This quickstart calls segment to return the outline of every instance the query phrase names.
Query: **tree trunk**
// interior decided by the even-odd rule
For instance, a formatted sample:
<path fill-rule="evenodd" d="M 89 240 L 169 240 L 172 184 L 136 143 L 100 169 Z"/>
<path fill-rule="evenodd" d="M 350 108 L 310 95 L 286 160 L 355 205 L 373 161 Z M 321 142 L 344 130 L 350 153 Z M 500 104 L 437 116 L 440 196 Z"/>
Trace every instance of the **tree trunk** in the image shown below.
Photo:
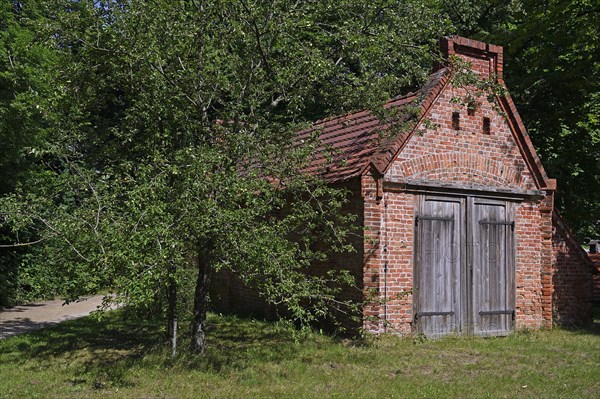
<path fill-rule="evenodd" d="M 201 355 L 205 352 L 206 338 L 206 316 L 208 305 L 208 294 L 212 272 L 212 267 L 210 255 L 211 250 L 207 248 L 198 255 L 198 275 L 195 289 L 194 306 L 194 315 L 192 325 L 192 338 L 190 348 L 191 352 L 197 354 Z"/>
<path fill-rule="evenodd" d="M 168 279 L 167 294 L 168 305 L 167 314 L 167 337 L 169 341 L 172 345 L 176 345 L 174 341 L 175 337 L 174 324 L 177 317 L 177 283 L 174 275 L 175 271 L 175 266 L 171 265 L 169 272 L 171 273 Z"/>

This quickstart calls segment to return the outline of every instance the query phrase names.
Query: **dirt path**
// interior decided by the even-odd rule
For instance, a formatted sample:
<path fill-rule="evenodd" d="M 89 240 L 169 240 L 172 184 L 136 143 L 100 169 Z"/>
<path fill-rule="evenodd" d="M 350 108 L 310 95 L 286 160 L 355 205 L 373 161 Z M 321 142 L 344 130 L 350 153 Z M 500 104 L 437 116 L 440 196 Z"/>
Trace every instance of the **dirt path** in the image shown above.
<path fill-rule="evenodd" d="M 103 294 L 89 297 L 82 301 L 63 306 L 63 300 L 57 300 L 41 302 L 20 306 L 0 311 L 0 339 L 42 328 L 44 328 L 64 321 L 83 317 L 88 315 L 102 304 Z"/>

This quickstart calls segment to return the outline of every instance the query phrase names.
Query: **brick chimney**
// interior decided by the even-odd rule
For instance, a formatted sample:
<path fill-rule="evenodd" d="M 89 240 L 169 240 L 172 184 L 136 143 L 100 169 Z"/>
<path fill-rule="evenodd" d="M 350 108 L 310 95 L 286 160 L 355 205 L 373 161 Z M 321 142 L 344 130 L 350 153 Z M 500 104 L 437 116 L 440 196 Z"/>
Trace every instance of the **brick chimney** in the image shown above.
<path fill-rule="evenodd" d="M 498 45 L 490 44 L 483 42 L 458 36 L 448 36 L 441 39 L 440 43 L 440 47 L 445 60 L 447 60 L 452 55 L 458 56 L 471 63 L 473 70 L 480 74 L 481 78 L 487 78 L 495 75 L 497 80 L 503 80 L 503 47 Z"/>

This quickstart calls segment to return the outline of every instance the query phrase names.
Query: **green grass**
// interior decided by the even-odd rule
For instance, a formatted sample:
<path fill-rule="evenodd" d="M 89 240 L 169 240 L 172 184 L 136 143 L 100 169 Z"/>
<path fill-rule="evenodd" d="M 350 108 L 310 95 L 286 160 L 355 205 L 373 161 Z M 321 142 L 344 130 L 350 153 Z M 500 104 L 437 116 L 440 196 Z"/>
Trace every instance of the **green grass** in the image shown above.
<path fill-rule="evenodd" d="M 505 338 L 449 338 L 432 341 L 390 336 L 370 339 L 368 343 L 340 340 L 316 334 L 299 338 L 274 324 L 232 317 L 211 315 L 209 349 L 207 355 L 200 359 L 183 354 L 173 361 L 168 358 L 168 348 L 160 344 L 160 334 L 155 326 L 137 324 L 116 310 L 100 321 L 88 318 L 67 322 L 55 327 L 0 341 L 0 398 L 248 398 L 395 398 L 600 398 L 600 322 L 590 329 L 575 331 L 556 329 L 550 331 L 520 332 Z"/>

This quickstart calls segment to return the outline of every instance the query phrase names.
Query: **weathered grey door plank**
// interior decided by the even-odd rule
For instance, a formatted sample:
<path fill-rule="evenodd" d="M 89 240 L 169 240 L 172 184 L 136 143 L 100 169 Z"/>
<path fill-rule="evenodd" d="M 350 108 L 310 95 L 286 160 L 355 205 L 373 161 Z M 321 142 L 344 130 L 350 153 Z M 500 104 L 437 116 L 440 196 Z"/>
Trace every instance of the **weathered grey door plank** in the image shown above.
<path fill-rule="evenodd" d="M 469 201 L 470 209 L 470 219 L 471 239 L 473 243 L 469 256 L 472 269 L 472 280 L 470 286 L 471 303 L 470 322 L 474 334 L 482 336 L 506 335 L 512 330 L 514 323 L 515 293 L 514 246 L 514 203 L 473 198 Z"/>
<path fill-rule="evenodd" d="M 416 284 L 415 305 L 415 320 L 417 331 L 429 337 L 439 337 L 461 331 L 462 308 L 461 287 L 463 278 L 461 270 L 462 250 L 462 235 L 464 199 L 439 197 L 422 196 L 418 205 L 418 212 L 415 218 L 415 259 L 414 268 Z"/>

